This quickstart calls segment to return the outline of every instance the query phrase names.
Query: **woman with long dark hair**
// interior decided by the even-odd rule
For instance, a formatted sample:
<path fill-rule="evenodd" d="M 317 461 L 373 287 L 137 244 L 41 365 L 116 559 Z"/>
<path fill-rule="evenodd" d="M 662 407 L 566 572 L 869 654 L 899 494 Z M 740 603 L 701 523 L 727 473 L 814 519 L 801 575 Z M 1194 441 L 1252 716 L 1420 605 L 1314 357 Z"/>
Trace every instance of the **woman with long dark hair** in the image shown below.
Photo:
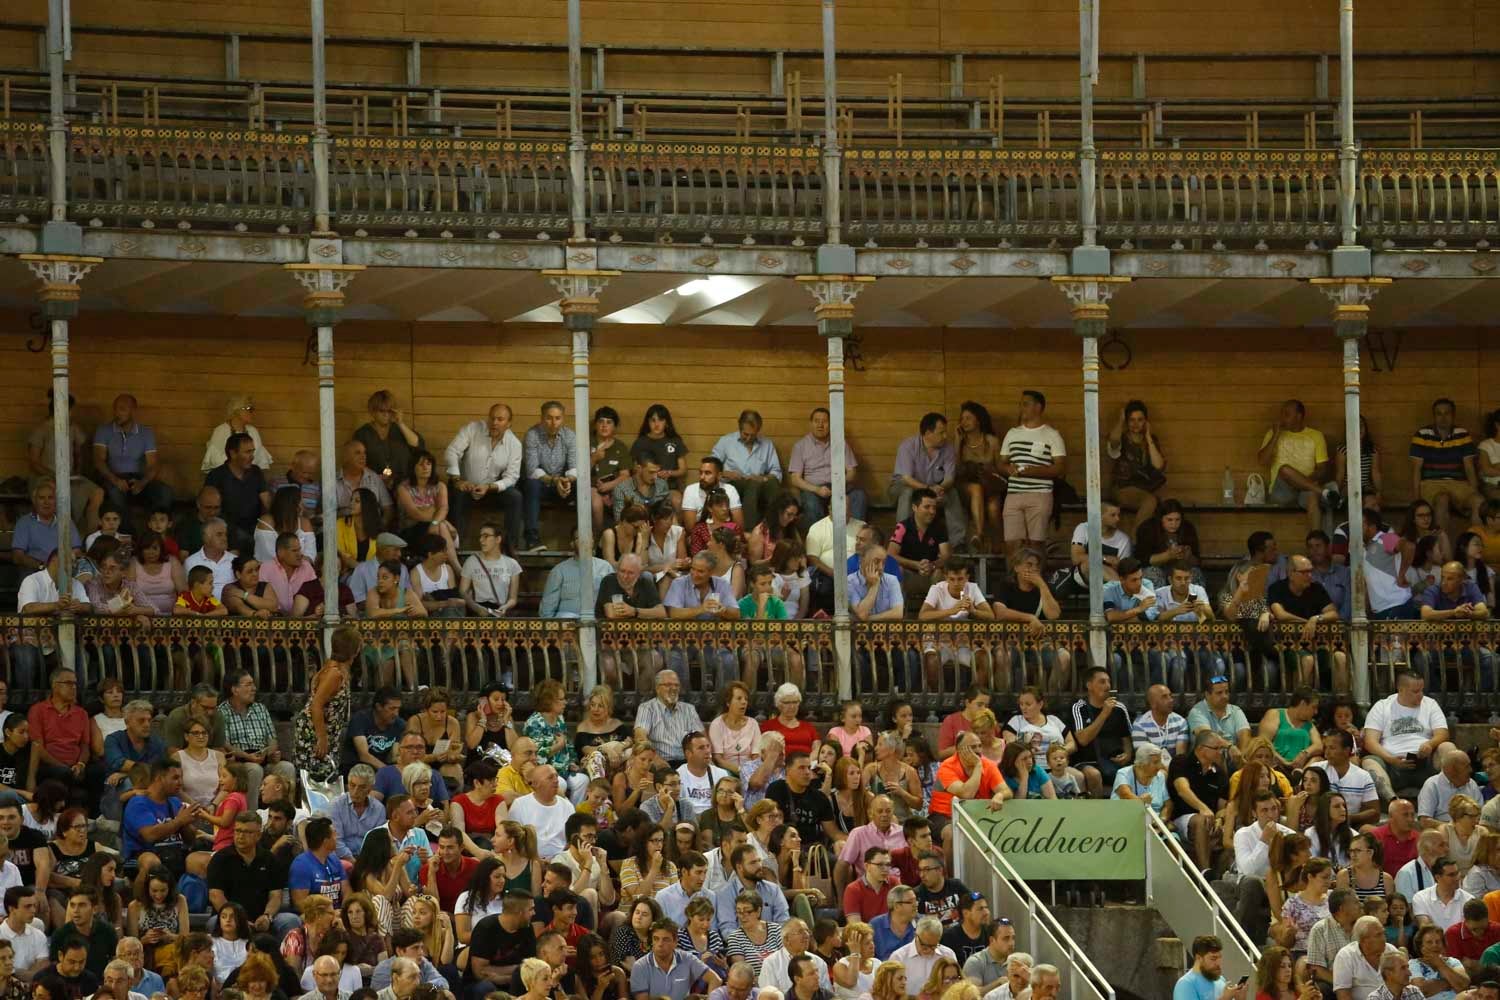
<path fill-rule="evenodd" d="M 785 540 L 802 541 L 799 526 L 801 515 L 801 502 L 795 494 L 787 492 L 779 494 L 765 512 L 763 518 L 746 536 L 748 557 L 752 563 L 768 560 L 777 544 Z"/>
<path fill-rule="evenodd" d="M 1379 508 L 1382 500 L 1382 478 L 1380 464 L 1380 450 L 1374 439 L 1365 416 L 1361 415 L 1359 419 L 1359 473 L 1362 484 L 1362 502 L 1364 506 Z M 1349 446 L 1347 442 L 1337 447 L 1334 462 L 1341 491 L 1347 496 L 1350 476 Z"/>
<path fill-rule="evenodd" d="M 457 531 L 448 519 L 449 503 L 447 487 L 438 473 L 436 461 L 431 452 L 423 449 L 413 452 L 409 473 L 395 491 L 403 537 L 412 545 L 421 545 L 430 534 L 442 539 L 447 562 L 456 577 L 460 570 L 456 547 Z"/>
<path fill-rule="evenodd" d="M 1001 454 L 1001 443 L 989 411 L 978 402 L 967 400 L 961 404 L 957 432 L 957 466 L 955 479 L 956 487 L 962 491 L 968 504 L 970 520 L 969 548 L 976 552 L 988 549 L 987 525 L 1000 525 L 1002 518 L 1001 505 L 1005 483 L 996 466 Z"/>
<path fill-rule="evenodd" d="M 1158 588 L 1168 586 L 1170 569 L 1173 564 L 1183 562 L 1192 567 L 1192 582 L 1200 586 L 1206 586 L 1206 580 L 1200 567 L 1201 547 L 1196 528 L 1186 517 L 1184 508 L 1178 500 L 1169 498 L 1160 502 L 1150 520 L 1141 520 L 1136 534 L 1135 555 L 1145 566 L 1145 576 Z"/>
<path fill-rule="evenodd" d="M 1304 831 L 1310 842 L 1313 855 L 1331 860 L 1338 869 L 1346 868 L 1350 862 L 1349 852 L 1353 835 L 1349 820 L 1347 803 L 1343 795 L 1337 792 L 1328 792 L 1317 798 L 1313 824 Z"/>
<path fill-rule="evenodd" d="M 631 448 L 632 459 L 638 462 L 645 457 L 659 466 L 658 478 L 667 481 L 672 490 L 673 503 L 680 506 L 687 468 L 685 444 L 676 429 L 670 412 L 666 406 L 658 402 L 648 407 L 644 415 L 637 438 Z"/>
<path fill-rule="evenodd" d="M 1485 596 L 1487 601 L 1492 603 L 1494 599 L 1494 581 L 1492 572 L 1484 557 L 1484 539 L 1478 532 L 1469 531 L 1460 535 L 1456 543 L 1455 552 L 1455 559 L 1464 565 L 1468 577 Z"/>
<path fill-rule="evenodd" d="M 382 512 L 376 493 L 367 488 L 360 488 L 353 491 L 349 514 L 339 517 L 337 524 L 337 541 L 342 573 L 350 573 L 359 564 L 376 558 L 376 540 L 383 529 Z"/>
<path fill-rule="evenodd" d="M 1166 459 L 1151 428 L 1146 404 L 1138 399 L 1131 399 L 1122 409 L 1113 429 L 1106 437 L 1105 450 L 1112 464 L 1113 497 L 1122 509 L 1135 511 L 1132 531 L 1151 521 L 1156 514 L 1160 491 L 1166 484 Z"/>
<path fill-rule="evenodd" d="M 500 914 L 506 881 L 506 873 L 500 860 L 492 855 L 481 861 L 472 874 L 466 890 L 460 894 L 455 903 L 454 916 L 455 932 L 460 944 L 468 945 L 474 925 L 487 916 Z"/>
<path fill-rule="evenodd" d="M 305 516 L 300 490 L 296 485 L 286 485 L 274 492 L 268 512 L 257 520 L 254 535 L 254 556 L 263 563 L 274 561 L 276 557 L 276 540 L 283 532 L 297 535 L 305 557 L 317 566 L 317 536 L 313 531 L 310 519 Z"/>

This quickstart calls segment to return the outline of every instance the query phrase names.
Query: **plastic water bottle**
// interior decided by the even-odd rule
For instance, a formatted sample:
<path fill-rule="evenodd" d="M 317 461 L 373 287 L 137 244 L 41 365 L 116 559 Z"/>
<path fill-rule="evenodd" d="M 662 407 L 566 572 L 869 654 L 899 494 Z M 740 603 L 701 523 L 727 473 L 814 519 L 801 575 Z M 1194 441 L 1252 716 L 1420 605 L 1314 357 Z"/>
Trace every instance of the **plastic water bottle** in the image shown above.
<path fill-rule="evenodd" d="M 1223 475 L 1222 486 L 1222 501 L 1225 506 L 1233 506 L 1235 503 L 1235 488 L 1233 475 L 1229 467 L 1225 467 Z"/>

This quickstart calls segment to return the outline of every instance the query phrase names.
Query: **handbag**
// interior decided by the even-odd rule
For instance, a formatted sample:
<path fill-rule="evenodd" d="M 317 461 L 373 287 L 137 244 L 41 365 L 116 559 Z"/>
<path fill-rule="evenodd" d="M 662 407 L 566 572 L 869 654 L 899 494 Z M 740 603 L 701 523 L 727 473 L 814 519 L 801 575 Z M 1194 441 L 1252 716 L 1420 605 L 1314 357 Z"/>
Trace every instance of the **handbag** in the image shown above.
<path fill-rule="evenodd" d="M 809 848 L 804 863 L 804 880 L 806 889 L 816 889 L 822 892 L 822 905 L 835 905 L 833 870 L 834 866 L 830 850 L 825 845 L 817 844 Z"/>
<path fill-rule="evenodd" d="M 1244 506 L 1262 506 L 1266 504 L 1267 500 L 1266 484 L 1264 478 L 1258 473 L 1252 473 L 1247 477 Z"/>

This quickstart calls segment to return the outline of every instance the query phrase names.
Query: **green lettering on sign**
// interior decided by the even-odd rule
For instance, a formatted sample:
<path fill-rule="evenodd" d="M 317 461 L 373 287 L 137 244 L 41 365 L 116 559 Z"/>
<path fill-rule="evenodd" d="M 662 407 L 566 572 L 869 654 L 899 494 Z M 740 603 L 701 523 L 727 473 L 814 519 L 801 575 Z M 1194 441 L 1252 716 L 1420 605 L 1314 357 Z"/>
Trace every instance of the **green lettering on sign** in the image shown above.
<path fill-rule="evenodd" d="M 991 811 L 988 802 L 965 802 L 963 807 L 989 841 L 1023 879 L 1139 880 L 1145 877 L 1146 837 L 1143 802 L 1122 800 L 1010 800 L 998 811 Z"/>

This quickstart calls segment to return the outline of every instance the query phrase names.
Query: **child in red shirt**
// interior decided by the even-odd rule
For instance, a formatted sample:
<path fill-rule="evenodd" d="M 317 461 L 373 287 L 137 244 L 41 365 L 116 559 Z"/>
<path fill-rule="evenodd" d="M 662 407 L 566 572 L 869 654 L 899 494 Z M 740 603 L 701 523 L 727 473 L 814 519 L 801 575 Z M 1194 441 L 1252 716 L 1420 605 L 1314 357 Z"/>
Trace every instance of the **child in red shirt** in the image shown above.
<path fill-rule="evenodd" d="M 173 611 L 173 615 L 212 616 L 224 616 L 228 614 L 227 608 L 212 595 L 214 579 L 212 569 L 206 566 L 195 566 L 188 573 L 188 589 L 178 595 Z"/>

